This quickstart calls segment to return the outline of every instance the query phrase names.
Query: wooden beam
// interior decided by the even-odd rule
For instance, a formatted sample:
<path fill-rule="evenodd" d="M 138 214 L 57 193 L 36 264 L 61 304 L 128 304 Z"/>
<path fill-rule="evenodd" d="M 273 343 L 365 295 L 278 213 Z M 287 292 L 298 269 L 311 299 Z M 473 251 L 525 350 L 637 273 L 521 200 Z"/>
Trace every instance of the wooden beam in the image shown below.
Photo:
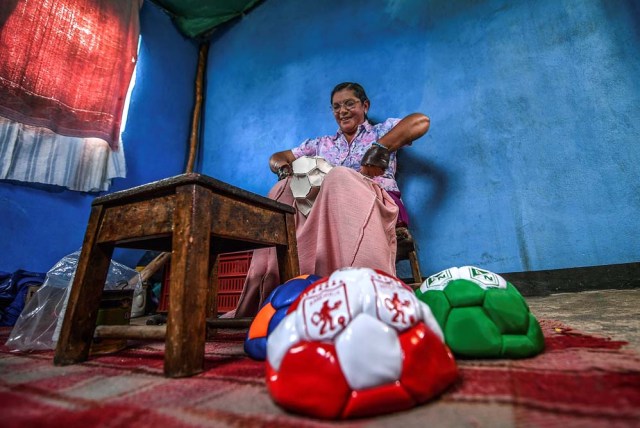
<path fill-rule="evenodd" d="M 166 334 L 166 325 L 157 326 L 141 325 L 98 325 L 95 329 L 94 338 L 109 339 L 127 339 L 150 340 L 156 340 L 161 341 L 165 340 Z M 222 318 L 208 318 L 207 325 L 214 328 L 227 329 L 237 329 L 248 328 L 253 320 L 253 318 L 230 318 L 226 319 Z"/>
<path fill-rule="evenodd" d="M 193 112 L 189 150 L 188 161 L 186 169 L 186 173 L 192 173 L 198 149 L 199 135 L 200 122 L 203 98 L 203 93 L 204 73 L 207 57 L 209 42 L 205 42 L 200 45 L 195 88 L 195 100 Z"/>
<path fill-rule="evenodd" d="M 124 339 L 157 340 L 164 341 L 166 334 L 166 325 L 158 326 L 146 326 L 124 325 L 97 325 L 95 331 L 94 338 L 113 339 L 117 338 Z"/>

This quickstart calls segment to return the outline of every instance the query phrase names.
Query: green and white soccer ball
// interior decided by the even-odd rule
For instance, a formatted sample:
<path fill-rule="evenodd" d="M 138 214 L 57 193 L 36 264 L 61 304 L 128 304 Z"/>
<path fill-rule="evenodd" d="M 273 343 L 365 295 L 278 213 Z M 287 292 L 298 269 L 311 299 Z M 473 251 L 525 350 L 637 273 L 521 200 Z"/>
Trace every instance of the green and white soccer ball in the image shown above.
<path fill-rule="evenodd" d="M 416 291 L 417 297 L 429 306 L 443 331 L 446 343 L 455 355 L 462 357 L 485 358 L 522 358 L 537 355 L 544 350 L 544 338 L 538 322 L 521 295 L 513 285 L 497 274 L 472 266 L 452 267 L 427 278 Z"/>

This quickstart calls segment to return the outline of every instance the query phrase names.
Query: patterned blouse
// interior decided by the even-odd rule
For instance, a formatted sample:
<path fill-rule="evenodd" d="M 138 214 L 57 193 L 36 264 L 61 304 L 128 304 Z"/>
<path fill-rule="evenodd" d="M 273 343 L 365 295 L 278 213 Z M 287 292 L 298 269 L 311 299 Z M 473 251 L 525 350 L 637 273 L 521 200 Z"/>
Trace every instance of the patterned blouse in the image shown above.
<path fill-rule="evenodd" d="M 338 129 L 337 134 L 304 140 L 298 147 L 291 149 L 296 158 L 303 156 L 321 156 L 333 166 L 344 166 L 359 171 L 361 159 L 373 142 L 378 140 L 392 129 L 401 119 L 390 118 L 381 123 L 374 125 L 367 121 L 360 125 L 356 135 L 351 144 L 348 143 L 342 131 Z M 374 177 L 373 180 L 386 190 L 400 192 L 395 180 L 396 166 L 396 152 L 391 152 L 389 167 L 382 176 Z"/>

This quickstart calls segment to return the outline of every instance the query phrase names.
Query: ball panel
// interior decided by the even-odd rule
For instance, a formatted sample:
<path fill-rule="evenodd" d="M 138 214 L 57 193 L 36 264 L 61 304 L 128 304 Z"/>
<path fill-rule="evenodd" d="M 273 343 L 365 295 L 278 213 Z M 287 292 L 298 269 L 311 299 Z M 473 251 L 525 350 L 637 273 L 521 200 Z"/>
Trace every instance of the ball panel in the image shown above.
<path fill-rule="evenodd" d="M 518 291 L 513 288 L 508 289 L 490 289 L 486 291 L 485 300 L 483 306 L 489 316 L 503 334 L 526 334 L 528 329 L 529 313 Z"/>
<path fill-rule="evenodd" d="M 371 277 L 374 292 L 373 305 L 369 305 L 363 309 L 366 312 L 387 324 L 392 326 L 398 331 L 403 331 L 415 324 L 421 318 L 421 314 L 417 299 L 412 290 L 398 286 L 398 280 L 384 274 L 379 274 Z"/>
<path fill-rule="evenodd" d="M 288 307 L 284 307 L 275 311 L 269 322 L 267 332 L 267 337 L 271 335 L 271 334 L 277 327 L 282 320 L 286 317 L 288 309 Z"/>
<path fill-rule="evenodd" d="M 319 292 L 303 295 L 298 302 L 298 309 L 295 313 L 296 317 L 297 331 L 307 340 L 330 340 L 340 333 L 353 318 L 349 303 L 350 303 L 346 290 L 343 284 L 339 284 L 338 286 L 326 289 Z"/>
<path fill-rule="evenodd" d="M 252 322 L 244 342 L 244 351 L 252 358 L 258 360 L 264 360 L 266 357 L 266 337 L 269 333 L 269 325 L 275 310 L 269 301 L 268 301 L 260 310 Z"/>
<path fill-rule="evenodd" d="M 502 339 L 499 330 L 480 307 L 474 306 L 475 307 L 453 308 L 451 311 L 444 330 L 447 344 L 456 355 L 472 357 L 495 357 L 499 356 L 502 349 Z"/>
<path fill-rule="evenodd" d="M 311 185 L 315 188 L 319 189 L 324 179 L 324 177 L 325 173 L 324 173 L 319 169 L 314 169 L 313 171 L 309 173 L 308 178 Z"/>
<path fill-rule="evenodd" d="M 301 156 L 293 161 L 291 165 L 292 167 L 292 172 L 295 174 L 307 174 L 316 167 L 317 163 L 315 157 L 309 156 Z"/>
<path fill-rule="evenodd" d="M 473 266 L 464 266 L 457 269 L 457 273 L 461 279 L 466 279 L 475 283 L 480 287 L 484 289 L 497 288 L 505 289 L 508 283 L 501 276 L 489 271 Z"/>
<path fill-rule="evenodd" d="M 274 307 L 269 303 L 265 304 L 257 314 L 252 322 L 248 332 L 248 338 L 251 339 L 266 336 L 270 319 L 276 311 Z"/>
<path fill-rule="evenodd" d="M 501 356 L 507 358 L 525 358 L 531 356 L 534 349 L 532 342 L 526 335 L 503 335 L 503 348 L 501 352 Z"/>
<path fill-rule="evenodd" d="M 323 341 L 330 340 L 337 336 L 354 317 L 358 313 L 362 312 L 363 302 L 371 295 L 373 287 L 371 277 L 374 272 L 370 269 L 342 269 L 335 272 L 324 282 L 318 282 L 303 293 L 297 301 L 296 311 L 298 315 L 296 319 L 298 331 L 305 340 L 319 340 Z M 357 287 L 346 285 L 358 283 Z"/>
<path fill-rule="evenodd" d="M 292 192 L 293 196 L 297 199 L 306 197 L 311 189 L 311 185 L 306 175 L 298 176 L 294 175 L 290 181 L 290 185 Z"/>
<path fill-rule="evenodd" d="M 394 381 L 400 377 L 402 366 L 402 352 L 396 331 L 392 328 L 367 314 L 362 313 L 356 317 L 335 340 L 335 345 L 339 363 L 350 387 L 357 390 L 368 388 Z"/>
<path fill-rule="evenodd" d="M 443 345 L 441 339 L 432 331 L 421 322 L 412 328 L 402 333 L 399 338 L 404 355 L 402 371 L 400 382 L 404 387 L 418 403 L 424 402 L 441 393 L 457 379 L 458 371 L 454 358 L 449 349 Z"/>
<path fill-rule="evenodd" d="M 303 342 L 293 347 L 291 351 L 286 354 L 278 371 L 271 366 L 267 374 L 269 381 L 267 385 L 272 398 L 280 405 L 290 411 L 321 418 L 336 418 L 340 416 L 350 394 L 350 389 L 341 372 L 333 345 L 326 343 L 317 343 Z"/>
<path fill-rule="evenodd" d="M 271 365 L 275 370 L 279 370 L 282 359 L 289 349 L 295 344 L 300 342 L 301 338 L 295 327 L 295 313 L 293 314 L 288 314 L 281 322 L 275 330 L 271 333 L 267 342 L 267 357 Z"/>
<path fill-rule="evenodd" d="M 544 350 L 544 338 L 538 322 L 534 316 L 529 313 L 528 316 L 528 330 L 525 334 L 503 335 L 503 348 L 500 357 L 511 358 L 526 358 L 534 356 L 538 354 Z"/>
<path fill-rule="evenodd" d="M 475 283 L 464 279 L 459 279 L 449 282 L 443 291 L 450 303 L 452 307 L 459 307 L 479 305 L 483 303 L 485 292 L 486 291 Z"/>
<path fill-rule="evenodd" d="M 265 360 L 266 356 L 267 338 L 265 337 L 257 337 L 257 338 L 245 340 L 244 345 L 244 352 L 248 354 L 252 359 L 259 360 Z"/>
<path fill-rule="evenodd" d="M 451 305 L 445 294 L 440 291 L 432 291 L 419 295 L 419 299 L 423 302 L 428 305 L 433 315 L 441 328 L 444 329 L 448 317 L 451 309 Z"/>
<path fill-rule="evenodd" d="M 428 291 L 438 290 L 442 291 L 450 281 L 454 279 L 458 279 L 460 276 L 458 273 L 458 267 L 452 267 L 430 276 L 425 279 L 417 291 L 424 293 Z"/>
<path fill-rule="evenodd" d="M 302 275 L 286 282 L 274 290 L 271 295 L 272 305 L 277 309 L 291 305 L 309 285 L 321 278 L 316 275 Z"/>
<path fill-rule="evenodd" d="M 329 172 L 333 167 L 330 163 L 323 158 L 318 158 L 316 164 L 318 169 L 325 174 Z"/>
<path fill-rule="evenodd" d="M 412 397 L 403 387 L 398 381 L 388 384 L 363 390 L 352 391 L 350 398 L 343 412 L 342 417 L 346 418 L 363 417 L 409 409 L 416 404 Z"/>

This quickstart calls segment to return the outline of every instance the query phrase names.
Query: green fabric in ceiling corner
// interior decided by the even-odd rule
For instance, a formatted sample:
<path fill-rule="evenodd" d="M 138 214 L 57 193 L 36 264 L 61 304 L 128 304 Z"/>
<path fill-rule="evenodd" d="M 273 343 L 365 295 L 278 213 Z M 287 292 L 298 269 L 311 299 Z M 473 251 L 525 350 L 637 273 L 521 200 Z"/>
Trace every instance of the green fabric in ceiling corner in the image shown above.
<path fill-rule="evenodd" d="M 185 36 L 195 38 L 202 36 L 208 33 L 216 27 L 228 21 L 245 13 L 262 0 L 151 0 L 156 4 L 163 8 L 171 15 L 176 26 Z"/>

